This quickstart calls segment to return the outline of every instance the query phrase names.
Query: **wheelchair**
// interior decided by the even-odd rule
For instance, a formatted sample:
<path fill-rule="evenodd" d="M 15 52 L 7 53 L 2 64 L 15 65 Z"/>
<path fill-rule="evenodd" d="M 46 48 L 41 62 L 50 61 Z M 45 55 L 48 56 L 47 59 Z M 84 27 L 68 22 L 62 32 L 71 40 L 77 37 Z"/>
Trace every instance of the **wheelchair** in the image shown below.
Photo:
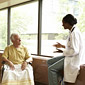
<path fill-rule="evenodd" d="M 2 82 L 3 75 L 5 68 L 4 67 L 5 61 L 2 61 L 2 65 L 1 72 L 1 80 Z"/>

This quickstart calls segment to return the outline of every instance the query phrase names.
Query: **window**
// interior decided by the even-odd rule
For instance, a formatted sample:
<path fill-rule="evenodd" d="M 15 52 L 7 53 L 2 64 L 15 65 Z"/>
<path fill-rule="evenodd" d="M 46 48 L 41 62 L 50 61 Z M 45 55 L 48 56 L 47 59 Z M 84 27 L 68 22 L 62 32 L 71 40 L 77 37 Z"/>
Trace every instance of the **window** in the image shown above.
<path fill-rule="evenodd" d="M 31 53 L 37 53 L 37 39 L 38 25 L 38 1 L 37 1 L 23 5 L 11 8 L 11 30 L 10 28 L 12 34 L 13 33 L 17 33 L 21 36 L 22 44 L 28 48 L 28 51 L 29 49 Z"/>
<path fill-rule="evenodd" d="M 40 13 L 42 13 L 39 20 L 42 19 L 42 20 L 40 24 L 43 27 L 39 28 L 42 33 L 41 32 L 41 45 L 40 43 L 38 44 L 42 46 L 40 47 L 41 51 L 41 55 L 48 55 L 48 56 L 52 55 L 53 57 L 54 53 L 52 52 L 56 50 L 56 48 L 52 46 L 57 42 L 63 43 L 64 45 L 68 35 L 68 30 L 64 30 L 62 26 L 62 19 L 66 14 L 70 13 L 77 17 L 78 23 L 77 25 L 80 30 L 81 31 L 83 36 L 85 36 L 85 23 L 84 25 L 85 19 L 85 0 L 34 0 L 29 2 L 28 2 L 24 4 L 19 5 L 12 7 L 10 7 L 11 11 L 10 18 L 11 19 L 9 24 L 12 25 L 8 28 L 10 28 L 10 34 L 12 33 L 17 33 L 21 36 L 22 42 L 22 44 L 28 48 L 32 54 L 37 54 L 37 53 L 39 49 L 37 49 L 38 45 L 37 47 L 38 36 L 40 38 L 38 35 L 38 5 L 38 1 L 42 1 L 42 9 Z M 7 25 L 8 21 L 7 14 L 7 9 L 3 10 L 0 10 L 0 49 L 2 50 L 6 47 L 7 43 Z M 43 29 L 41 31 L 41 28 Z"/>
<path fill-rule="evenodd" d="M 7 9 L 3 10 L 0 10 L 0 50 L 4 50 L 4 49 L 7 45 Z"/>
<path fill-rule="evenodd" d="M 54 44 L 57 42 L 61 42 L 59 43 L 65 44 L 66 39 L 68 34 L 68 31 L 63 29 L 62 24 L 62 19 L 66 14 L 70 13 L 74 15 L 76 18 L 77 16 L 78 22 L 78 24 L 77 24 L 79 28 L 81 31 L 82 32 L 85 34 L 84 31 L 85 33 L 85 23 L 84 25 L 85 19 L 84 20 L 85 14 L 85 1 L 83 0 L 82 1 L 82 2 L 78 0 L 43 0 L 42 20 L 42 43 L 41 50 L 41 54 L 48 55 L 53 55 L 53 51 L 57 50 L 55 49 L 57 48 L 53 47 L 53 43 Z"/>

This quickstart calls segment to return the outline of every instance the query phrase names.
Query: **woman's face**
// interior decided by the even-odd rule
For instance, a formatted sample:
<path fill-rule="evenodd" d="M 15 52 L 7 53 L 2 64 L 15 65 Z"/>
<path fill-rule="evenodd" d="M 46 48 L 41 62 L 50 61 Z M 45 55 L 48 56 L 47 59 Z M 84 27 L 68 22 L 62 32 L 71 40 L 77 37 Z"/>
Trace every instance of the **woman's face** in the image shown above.
<path fill-rule="evenodd" d="M 65 29 L 69 29 L 69 26 L 71 26 L 67 23 L 63 21 L 62 20 L 62 25 L 64 28 Z"/>

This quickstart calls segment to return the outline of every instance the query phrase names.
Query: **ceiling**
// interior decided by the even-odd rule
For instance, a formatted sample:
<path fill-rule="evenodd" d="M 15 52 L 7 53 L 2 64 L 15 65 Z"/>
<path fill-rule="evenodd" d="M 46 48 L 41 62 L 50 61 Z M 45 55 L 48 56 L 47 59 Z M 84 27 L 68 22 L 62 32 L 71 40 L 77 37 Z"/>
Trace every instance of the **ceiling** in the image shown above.
<path fill-rule="evenodd" d="M 0 0 L 0 3 L 2 3 L 10 0 Z"/>
<path fill-rule="evenodd" d="M 28 1 L 31 1 L 29 0 L 0 0 L 0 9 L 1 9 L 12 6 L 18 4 Z"/>

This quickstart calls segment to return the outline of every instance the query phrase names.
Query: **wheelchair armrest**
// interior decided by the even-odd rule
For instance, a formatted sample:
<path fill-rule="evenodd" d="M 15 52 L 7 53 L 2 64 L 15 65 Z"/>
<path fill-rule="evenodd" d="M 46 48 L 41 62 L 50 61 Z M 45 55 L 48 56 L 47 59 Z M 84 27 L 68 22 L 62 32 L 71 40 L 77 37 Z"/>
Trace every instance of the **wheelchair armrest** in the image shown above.
<path fill-rule="evenodd" d="M 2 61 L 2 64 L 5 64 L 5 61 Z"/>
<path fill-rule="evenodd" d="M 29 62 L 30 65 L 32 65 L 32 62 Z"/>
<path fill-rule="evenodd" d="M 4 65 L 4 64 L 7 62 L 3 61 L 2 62 L 3 66 L 2 64 L 1 75 L 1 79 L 2 81 L 4 70 L 5 70 Z"/>

